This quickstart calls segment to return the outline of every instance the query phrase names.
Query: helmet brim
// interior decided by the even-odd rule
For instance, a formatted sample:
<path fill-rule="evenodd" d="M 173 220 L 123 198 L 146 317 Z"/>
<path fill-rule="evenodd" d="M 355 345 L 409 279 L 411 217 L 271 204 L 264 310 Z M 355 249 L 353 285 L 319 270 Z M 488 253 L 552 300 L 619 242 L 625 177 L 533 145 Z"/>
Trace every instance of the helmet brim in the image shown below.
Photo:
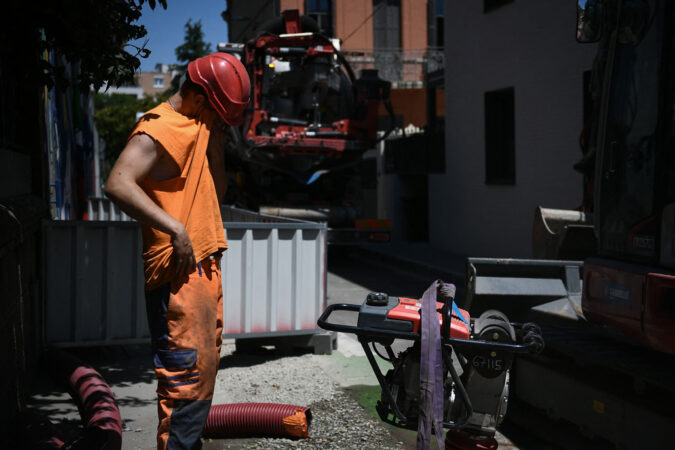
<path fill-rule="evenodd" d="M 237 117 L 233 119 L 229 119 L 224 117 L 220 114 L 219 113 L 220 116 L 228 125 L 233 126 L 242 126 L 245 120 L 245 114 L 242 114 Z"/>

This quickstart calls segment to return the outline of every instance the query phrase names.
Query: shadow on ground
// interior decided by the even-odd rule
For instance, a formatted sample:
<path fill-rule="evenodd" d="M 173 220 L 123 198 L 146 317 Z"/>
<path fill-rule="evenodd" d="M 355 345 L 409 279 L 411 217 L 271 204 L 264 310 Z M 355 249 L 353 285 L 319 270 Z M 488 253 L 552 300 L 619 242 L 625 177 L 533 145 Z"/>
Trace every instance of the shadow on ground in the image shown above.
<path fill-rule="evenodd" d="M 219 370 L 228 368 L 251 367 L 275 360 L 290 356 L 298 356 L 312 352 L 311 348 L 278 349 L 272 346 L 263 346 L 261 347 L 248 347 L 243 351 L 235 351 L 234 353 L 221 357 L 219 365 Z"/>
<path fill-rule="evenodd" d="M 154 374 L 151 363 L 152 359 L 150 345 L 134 345 L 99 347 L 77 348 L 67 349 L 67 352 L 80 360 L 86 365 L 90 365 L 99 372 L 109 385 L 119 387 L 127 387 L 142 383 L 154 383 Z M 55 370 L 42 364 L 39 376 L 33 386 L 30 406 L 49 403 L 47 399 L 57 397 L 61 399 L 67 388 L 67 380 L 59 380 L 54 377 Z M 126 399 L 122 401 L 134 403 L 134 400 Z M 146 404 L 146 401 L 138 400 L 142 404 Z"/>
<path fill-rule="evenodd" d="M 384 261 L 380 258 L 374 260 L 367 254 L 361 253 L 357 249 L 339 248 L 329 248 L 328 255 L 328 271 L 352 283 L 362 286 L 370 291 L 383 292 L 396 297 L 402 297 L 421 298 L 424 292 L 435 279 L 435 275 L 422 270 L 399 266 L 395 260 Z M 458 285 L 458 297 L 464 293 L 464 286 Z M 350 303 L 362 303 L 364 299 L 355 297 Z"/>
<path fill-rule="evenodd" d="M 127 408 L 155 408 L 154 387 L 154 374 L 152 368 L 151 348 L 149 344 L 143 345 L 122 345 L 94 347 L 72 348 L 65 350 L 68 354 L 74 356 L 84 364 L 92 367 L 98 371 L 113 391 L 120 410 Z M 61 439 L 68 443 L 77 438 L 83 430 L 83 423 L 77 406 L 69 392 L 68 380 L 63 374 L 58 375 L 60 367 L 51 367 L 42 360 L 37 377 L 31 382 L 31 393 L 26 402 L 24 410 L 34 423 L 40 417 L 47 418 L 53 424 Z M 18 442 L 25 440 L 30 424 L 17 422 L 14 439 Z M 130 422 L 134 422 L 133 418 L 124 422 Z"/>

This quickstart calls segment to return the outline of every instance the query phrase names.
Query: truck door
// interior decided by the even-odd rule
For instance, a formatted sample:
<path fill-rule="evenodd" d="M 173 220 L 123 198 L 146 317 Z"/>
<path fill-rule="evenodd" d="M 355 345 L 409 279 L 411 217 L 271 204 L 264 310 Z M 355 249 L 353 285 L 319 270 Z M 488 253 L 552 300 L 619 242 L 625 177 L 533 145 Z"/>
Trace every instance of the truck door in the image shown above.
<path fill-rule="evenodd" d="M 605 141 L 598 143 L 601 147 L 596 174 L 596 227 L 599 238 L 599 251 L 601 255 L 645 263 L 658 263 L 660 212 L 664 205 L 663 190 L 665 177 L 671 172 L 667 167 L 671 161 L 672 143 L 669 130 L 672 122 L 672 100 L 667 108 L 663 100 L 670 97 L 668 60 L 671 49 L 672 31 L 665 24 L 670 21 L 666 9 L 671 10 L 673 6 L 664 1 L 646 0 L 642 2 L 625 2 L 617 35 L 617 44 L 611 75 L 611 86 L 607 92 L 610 97 L 606 120 Z M 634 8 L 625 5 L 630 3 L 642 5 Z"/>

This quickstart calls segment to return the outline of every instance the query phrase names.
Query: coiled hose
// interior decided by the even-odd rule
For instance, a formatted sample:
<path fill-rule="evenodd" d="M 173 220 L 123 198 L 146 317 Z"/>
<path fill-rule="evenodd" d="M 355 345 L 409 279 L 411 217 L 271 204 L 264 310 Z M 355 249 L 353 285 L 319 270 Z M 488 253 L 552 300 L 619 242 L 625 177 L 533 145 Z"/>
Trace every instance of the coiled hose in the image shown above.
<path fill-rule="evenodd" d="M 300 438 L 309 438 L 308 429 L 312 418 L 310 408 L 300 406 L 270 403 L 235 403 L 229 404 L 215 405 L 211 407 L 202 436 L 216 438 L 231 435 L 249 435 L 288 436 Z"/>
<path fill-rule="evenodd" d="M 103 377 L 92 367 L 73 356 L 63 351 L 55 349 L 49 349 L 44 356 L 45 362 L 50 371 L 62 382 L 68 386 L 71 395 L 77 404 L 85 428 L 79 437 L 75 442 L 69 444 L 69 448 L 76 449 L 95 449 L 116 450 L 121 448 L 122 434 L 122 422 L 119 410 L 114 395 Z"/>

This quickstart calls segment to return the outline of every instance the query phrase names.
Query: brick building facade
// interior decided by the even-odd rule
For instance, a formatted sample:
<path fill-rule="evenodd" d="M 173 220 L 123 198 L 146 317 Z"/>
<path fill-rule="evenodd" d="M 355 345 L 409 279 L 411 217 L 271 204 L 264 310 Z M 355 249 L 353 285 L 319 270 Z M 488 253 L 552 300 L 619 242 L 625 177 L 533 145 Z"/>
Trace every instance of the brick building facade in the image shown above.
<path fill-rule="evenodd" d="M 171 87 L 172 73 L 168 70 L 166 71 L 138 72 L 135 76 L 136 84 L 141 87 L 142 91 L 145 96 L 153 96 L 161 94 Z"/>

